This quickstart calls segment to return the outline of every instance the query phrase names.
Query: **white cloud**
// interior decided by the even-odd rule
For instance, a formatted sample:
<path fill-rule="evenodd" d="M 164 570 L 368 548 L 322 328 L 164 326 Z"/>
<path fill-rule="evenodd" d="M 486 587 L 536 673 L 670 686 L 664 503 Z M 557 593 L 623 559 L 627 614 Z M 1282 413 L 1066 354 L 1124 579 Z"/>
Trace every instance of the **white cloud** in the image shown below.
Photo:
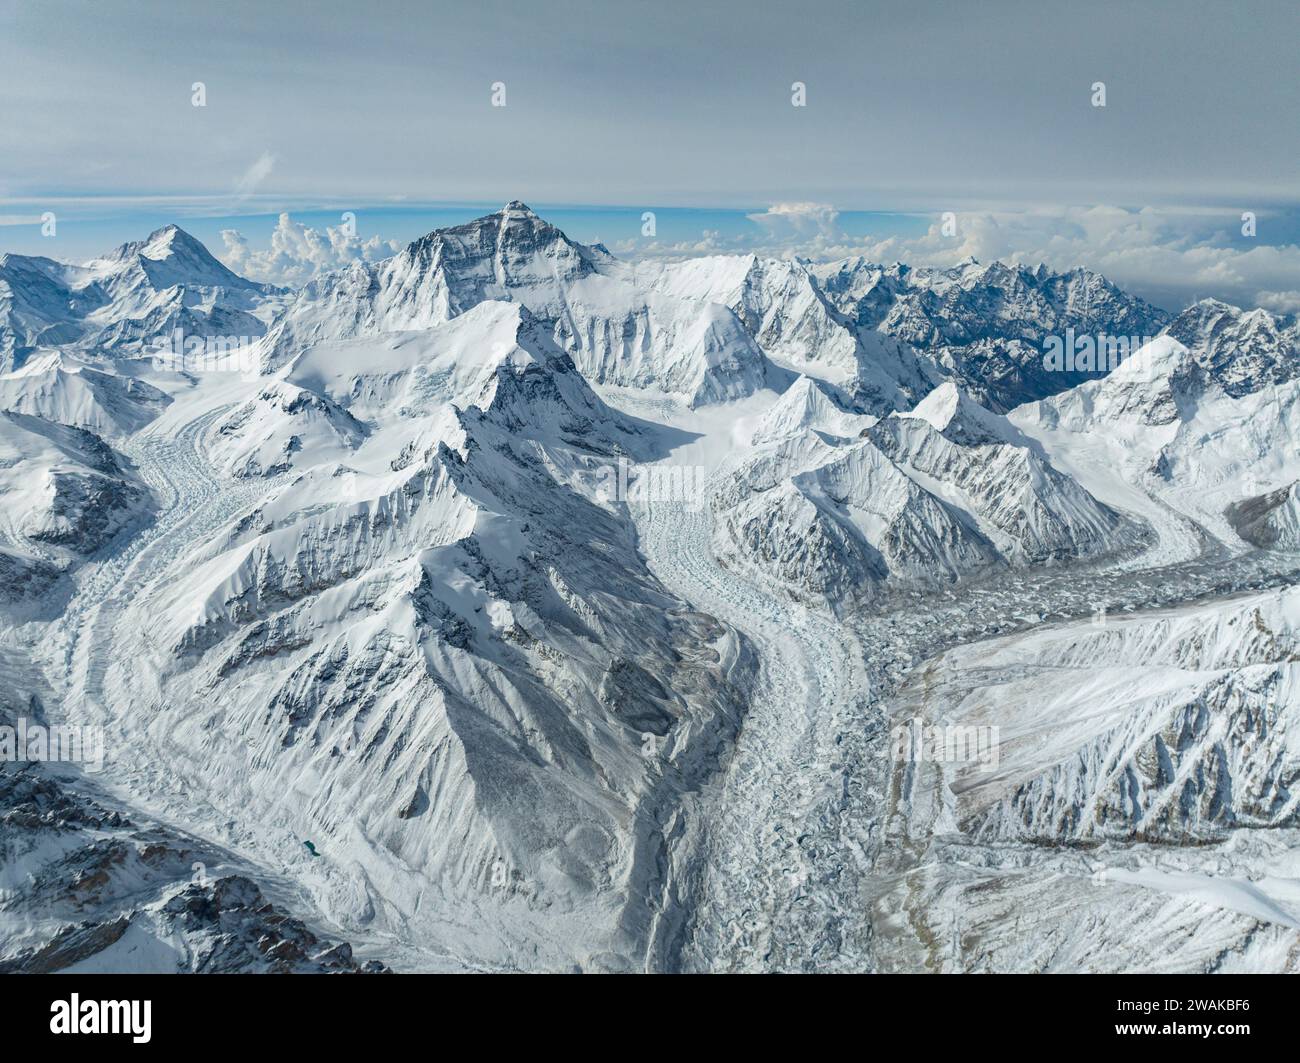
<path fill-rule="evenodd" d="M 765 213 L 746 215 L 749 219 L 764 227 L 771 235 L 778 238 L 785 235 L 806 236 L 813 233 L 830 234 L 835 231 L 839 212 L 830 205 L 811 202 L 783 202 L 771 205 Z"/>
<path fill-rule="evenodd" d="M 218 257 L 232 270 L 253 279 L 291 286 L 301 285 L 322 273 L 342 268 L 356 261 L 376 261 L 389 257 L 401 248 L 397 241 L 384 241 L 375 235 L 363 240 L 347 231 L 344 226 L 326 227 L 324 232 L 292 220 L 288 213 L 281 213 L 269 247 L 263 250 L 253 249 L 239 231 L 230 229 L 221 231 L 226 251 Z"/>
<path fill-rule="evenodd" d="M 617 255 L 633 258 L 666 257 L 690 257 L 732 253 L 738 250 L 734 243 L 729 244 L 717 230 L 704 229 L 699 240 L 686 240 L 667 243 L 655 240 L 649 242 L 627 239 L 613 243 L 609 248 L 611 252 Z"/>
<path fill-rule="evenodd" d="M 900 242 L 895 257 L 915 264 L 952 265 L 967 257 L 1030 265 L 1043 262 L 1057 271 L 1085 265 L 1123 286 L 1186 301 L 1211 295 L 1247 306 L 1256 305 L 1259 292 L 1285 293 L 1285 285 L 1300 274 L 1300 247 L 1293 245 L 1244 244 L 1233 240 L 1223 215 L 1096 207 L 1049 212 L 959 214 L 957 237 L 945 237 L 937 219 L 922 238 Z"/>
<path fill-rule="evenodd" d="M 1274 313 L 1285 314 L 1300 313 L 1300 289 L 1282 292 L 1262 290 L 1256 293 L 1255 302 L 1261 307 Z"/>

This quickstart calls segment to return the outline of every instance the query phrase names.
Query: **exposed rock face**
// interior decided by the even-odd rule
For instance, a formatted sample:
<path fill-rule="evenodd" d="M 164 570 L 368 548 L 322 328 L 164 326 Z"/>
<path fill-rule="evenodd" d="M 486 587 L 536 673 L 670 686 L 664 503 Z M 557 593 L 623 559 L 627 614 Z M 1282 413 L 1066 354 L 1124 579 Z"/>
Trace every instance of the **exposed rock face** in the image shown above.
<path fill-rule="evenodd" d="M 892 337 L 927 355 L 982 403 L 998 412 L 1066 390 L 1096 374 L 1052 371 L 1044 366 L 1044 340 L 1067 333 L 1145 338 L 1156 335 L 1169 319 L 1166 313 L 1122 291 L 1103 277 L 1082 268 L 1058 275 L 1044 268 L 968 262 L 948 270 L 912 268 L 902 264 L 886 267 L 854 259 L 813 267 L 824 295 L 858 328 Z"/>
<path fill-rule="evenodd" d="M 226 865 L 229 857 L 205 843 L 157 825 L 141 823 L 78 791 L 76 781 L 55 777 L 43 762 L 0 762 L 0 936 L 0 973 L 104 972 L 119 971 L 167 973 L 307 972 L 330 973 L 383 970 L 382 964 L 354 962 L 349 945 L 324 939 L 265 898 L 255 881 L 239 873 L 210 879 L 205 869 Z M 40 703 L 32 702 L 20 714 L 44 725 Z M 0 724 L 13 727 L 18 716 L 11 710 L 0 712 Z"/>
<path fill-rule="evenodd" d="M 1300 480 L 1290 486 L 1253 498 L 1231 504 L 1225 514 L 1243 540 L 1263 549 L 1300 550 Z"/>
<path fill-rule="evenodd" d="M 1168 324 L 1165 333 L 1185 346 L 1198 366 L 1231 397 L 1237 398 L 1273 384 L 1280 384 L 1300 377 L 1300 322 L 1280 318 L 1261 309 L 1245 311 L 1214 300 L 1202 300 L 1187 308 Z"/>
<path fill-rule="evenodd" d="M 154 504 L 145 488 L 115 452 L 98 436 L 86 430 L 58 425 L 32 415 L 0 412 L 0 587 L 0 602 L 34 604 L 63 575 L 112 540 L 118 533 L 147 518 Z"/>

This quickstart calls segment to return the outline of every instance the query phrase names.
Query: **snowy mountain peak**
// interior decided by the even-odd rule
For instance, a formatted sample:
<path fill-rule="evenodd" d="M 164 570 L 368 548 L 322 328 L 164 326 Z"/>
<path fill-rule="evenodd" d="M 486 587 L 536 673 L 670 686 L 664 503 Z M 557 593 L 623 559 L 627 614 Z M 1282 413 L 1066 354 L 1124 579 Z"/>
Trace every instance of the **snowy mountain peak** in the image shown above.
<path fill-rule="evenodd" d="M 203 244 L 175 224 L 168 224 L 155 230 L 142 240 L 130 241 L 95 259 L 90 263 L 126 262 L 141 257 L 156 261 L 166 259 L 176 255 L 191 256 L 197 259 L 214 259 Z"/>
<path fill-rule="evenodd" d="M 1183 311 L 1167 326 L 1166 333 L 1189 349 L 1200 366 L 1234 398 L 1255 391 L 1268 384 L 1280 383 L 1300 376 L 1300 324 L 1293 319 L 1278 318 L 1262 309 L 1246 311 L 1215 300 L 1200 300 Z"/>
<path fill-rule="evenodd" d="M 461 312 L 484 298 L 509 298 L 510 288 L 551 290 L 559 283 L 570 282 L 595 272 L 595 263 L 605 257 L 571 240 L 560 230 L 544 220 L 519 201 L 513 201 L 499 211 L 460 225 L 435 230 L 413 242 L 390 262 L 389 277 L 400 278 L 403 285 L 418 287 L 439 274 L 438 284 L 445 286 L 449 311 Z"/>
<path fill-rule="evenodd" d="M 152 232 L 145 242 L 145 247 L 141 250 L 141 254 L 152 259 L 168 258 L 177 253 L 186 253 L 202 256 L 211 257 L 205 246 L 195 238 L 175 224 L 168 224 Z"/>
<path fill-rule="evenodd" d="M 1019 441 L 1019 434 L 1005 418 L 991 412 L 972 399 L 954 381 L 946 381 L 938 386 L 909 412 L 894 414 L 899 417 L 918 418 L 927 422 L 937 431 L 952 441 L 964 445 L 976 445 L 1015 442 Z"/>
<path fill-rule="evenodd" d="M 175 224 L 169 224 L 156 230 L 143 240 L 124 243 L 106 255 L 86 263 L 86 268 L 117 297 L 128 288 L 141 284 L 155 292 L 177 286 L 193 288 L 217 288 L 235 291 L 269 292 L 275 289 L 239 276 L 215 258 L 203 243 Z"/>
<path fill-rule="evenodd" d="M 815 266 L 812 271 L 828 301 L 861 333 L 873 333 L 895 338 L 943 365 L 978 401 L 1001 413 L 1025 402 L 1059 392 L 1087 378 L 1083 373 L 1046 371 L 1043 365 L 1043 344 L 1049 337 L 1065 335 L 1066 330 L 1129 337 L 1155 336 L 1169 318 L 1162 310 L 1122 291 L 1099 274 L 1082 269 L 1057 274 L 1043 267 L 969 261 L 953 268 L 882 268 L 859 259 Z"/>
<path fill-rule="evenodd" d="M 758 445 L 797 437 L 811 430 L 824 437 L 855 438 L 876 422 L 876 418 L 844 410 L 817 380 L 808 376 L 800 376 L 766 412 L 752 433 L 751 442 Z"/>
<path fill-rule="evenodd" d="M 516 201 L 496 213 L 427 234 L 390 259 L 325 275 L 302 290 L 267 339 L 263 369 L 274 372 L 318 342 L 437 328 L 487 301 L 517 303 L 527 308 L 591 382 L 648 388 L 696 403 L 745 396 L 780 376 L 728 308 L 638 285 L 634 271 L 619 264 L 606 251 L 581 245 Z"/>
<path fill-rule="evenodd" d="M 1169 335 L 1161 335 L 1143 346 L 1105 377 L 1088 381 L 1068 391 L 1022 408 L 1016 421 L 1040 422 L 1047 426 L 1064 425 L 1075 431 L 1093 423 L 1130 421 L 1149 426 L 1168 425 L 1188 418 L 1210 382 L 1187 347 Z"/>
<path fill-rule="evenodd" d="M 1164 333 L 1143 346 L 1130 357 L 1121 361 L 1109 378 L 1114 382 L 1127 383 L 1167 379 L 1187 371 L 1194 361 L 1188 348 L 1171 335 Z"/>
<path fill-rule="evenodd" d="M 187 336 L 261 337 L 284 290 L 243 278 L 219 262 L 199 240 L 175 225 L 166 225 L 139 241 L 128 242 L 80 266 L 45 259 L 9 254 L 0 259 L 0 371 L 11 371 L 38 348 L 69 347 L 112 355 L 137 353 L 180 331 Z"/>

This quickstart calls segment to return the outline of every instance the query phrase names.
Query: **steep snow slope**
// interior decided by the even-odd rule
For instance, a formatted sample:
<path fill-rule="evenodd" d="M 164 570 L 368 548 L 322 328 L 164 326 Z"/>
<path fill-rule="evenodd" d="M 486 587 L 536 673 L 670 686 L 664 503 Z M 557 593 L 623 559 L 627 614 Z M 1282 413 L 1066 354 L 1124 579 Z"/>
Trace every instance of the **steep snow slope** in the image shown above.
<path fill-rule="evenodd" d="M 84 270 L 94 276 L 115 301 L 120 301 L 129 293 L 145 293 L 146 301 L 152 301 L 152 293 L 178 287 L 189 289 L 222 289 L 260 294 L 268 292 L 268 286 L 238 276 L 213 257 L 203 244 L 175 225 L 167 225 L 150 234 L 146 239 L 124 244 L 105 255 L 86 263 Z"/>
<path fill-rule="evenodd" d="M 875 331 L 857 329 L 826 298 L 810 265 L 798 261 L 766 260 L 751 256 L 714 256 L 665 265 L 658 277 L 651 274 L 653 286 L 678 298 L 725 305 L 735 312 L 761 349 L 775 362 L 838 387 L 853 404 L 875 414 L 909 408 L 943 377 L 934 365 L 894 338 Z"/>
<path fill-rule="evenodd" d="M 972 446 L 1010 443 L 1020 446 L 1029 446 L 1029 441 L 1004 418 L 991 412 L 973 400 L 954 381 L 946 381 L 931 392 L 911 410 L 903 412 L 900 416 L 923 420 L 952 443 L 963 446 Z"/>
<path fill-rule="evenodd" d="M 78 277 L 76 269 L 47 258 L 5 254 L 0 256 L 0 369 L 7 371 L 22 361 L 31 348 L 43 344 L 62 344 L 75 342 L 82 332 L 76 320 L 101 307 L 108 299 L 101 289 Z"/>
<path fill-rule="evenodd" d="M 819 434 L 828 442 L 856 438 L 877 421 L 876 417 L 848 412 L 836 402 L 833 394 L 812 377 L 800 376 L 764 414 L 749 434 L 751 444 L 757 446 L 778 441 L 810 430 Z"/>
<path fill-rule="evenodd" d="M 522 369 L 539 364 L 539 355 L 519 344 L 520 329 L 526 326 L 531 333 L 545 332 L 545 327 L 522 305 L 490 300 L 477 305 L 440 326 L 429 329 L 389 333 L 382 336 L 318 343 L 298 354 L 280 373 L 288 383 L 317 393 L 373 421 L 390 418 L 419 419 L 446 402 L 463 409 L 473 406 L 484 408 L 493 398 L 502 364 Z M 536 341 L 543 360 L 555 357 L 554 345 L 543 338 Z"/>
<path fill-rule="evenodd" d="M 266 384 L 251 398 L 218 422 L 212 450 L 213 459 L 230 475 L 238 478 L 275 476 L 296 467 L 308 468 L 329 461 L 341 460 L 359 446 L 369 432 L 366 426 L 331 400 L 282 380 L 275 380 Z"/>
<path fill-rule="evenodd" d="M 1235 502 L 1292 484 L 1300 475 L 1300 379 L 1273 383 L 1275 372 L 1258 365 L 1250 391 L 1244 377 L 1217 367 L 1170 336 L 1161 336 L 1116 369 L 1110 376 L 1012 412 L 1010 419 L 1104 501 L 1130 509 L 1134 485 L 1192 525 L 1237 549 L 1241 542 L 1224 517 L 1224 511 Z M 1150 512 L 1142 514 L 1157 523 L 1167 523 Z"/>
<path fill-rule="evenodd" d="M 53 424 L 35 416 L 0 411 L 0 592 L 6 603 L 53 604 L 51 585 L 60 575 L 111 540 L 120 530 L 145 516 L 151 507 L 149 496 L 136 477 L 126 470 L 118 455 L 96 435 L 85 430 Z"/>
<path fill-rule="evenodd" d="M 974 517 L 978 527 L 1009 560 L 1024 563 L 1082 559 L 1119 551 L 1142 541 L 1142 528 L 1095 500 L 1084 488 L 1052 467 L 1037 449 L 1007 422 L 961 397 L 906 416 L 894 415 L 879 422 L 868 434 L 875 444 L 913 478 Z"/>
<path fill-rule="evenodd" d="M 912 412 L 866 423 L 851 440 L 810 429 L 819 420 L 844 421 L 803 383 L 792 400 L 787 393 L 767 414 L 753 438 L 759 451 L 730 471 L 712 504 L 719 524 L 714 546 L 724 563 L 741 568 L 756 566 L 798 594 L 824 598 L 838 608 L 863 604 L 878 596 L 886 583 L 945 584 L 1002 563 L 1030 564 L 1096 557 L 1140 546 L 1145 534 L 1140 525 L 1098 502 L 1083 488 L 1051 466 L 1038 448 L 1005 419 L 981 408 L 949 382 L 933 392 Z"/>
<path fill-rule="evenodd" d="M 57 351 L 36 354 L 15 371 L 0 375 L 0 408 L 37 416 L 56 423 L 84 428 L 106 437 L 128 436 L 155 417 L 171 401 L 167 394 L 143 380 L 92 365 L 71 354 Z"/>
<path fill-rule="evenodd" d="M 833 449 L 812 435 L 793 438 L 739 467 L 712 499 L 718 526 L 714 547 L 723 563 L 741 568 L 754 565 L 799 595 L 823 598 L 837 606 L 860 604 L 876 595 L 887 580 L 944 582 L 993 564 L 999 559 L 995 548 L 967 516 L 920 486 L 869 440 Z"/>
<path fill-rule="evenodd" d="M 1300 552 L 1300 480 L 1291 485 L 1263 495 L 1230 504 L 1225 511 L 1225 516 L 1243 540 L 1263 549 L 1274 549 Z"/>

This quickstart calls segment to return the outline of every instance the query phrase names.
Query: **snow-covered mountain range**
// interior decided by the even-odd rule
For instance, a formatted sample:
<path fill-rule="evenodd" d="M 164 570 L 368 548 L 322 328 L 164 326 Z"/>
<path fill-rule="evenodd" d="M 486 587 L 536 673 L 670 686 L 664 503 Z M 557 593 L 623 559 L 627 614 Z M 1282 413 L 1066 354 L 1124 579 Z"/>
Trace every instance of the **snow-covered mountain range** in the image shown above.
<path fill-rule="evenodd" d="M 0 970 L 1136 969 L 1157 956 L 1176 970 L 1300 967 L 1300 869 L 1285 853 L 1295 840 L 1296 574 L 1300 559 L 1300 329 L 1295 320 L 1205 300 L 1170 316 L 1090 272 L 969 263 L 950 270 L 730 256 L 636 263 L 584 246 L 516 202 L 473 222 L 427 234 L 387 261 L 354 264 L 290 293 L 236 276 L 175 225 L 79 266 L 14 255 L 0 257 L 0 667 L 7 684 L 1 715 L 103 736 L 103 771 L 0 752 Z M 908 722 L 997 732 L 998 764 L 898 758 L 889 732 Z M 1136 348 L 1110 373 L 1054 367 L 1044 352 L 1064 335 L 1134 336 Z M 235 358 L 166 357 L 178 335 Z M 1193 947 L 1186 928 L 1209 919 L 1214 932 Z"/>
<path fill-rule="evenodd" d="M 187 336 L 262 336 L 281 290 L 237 276 L 214 258 L 201 243 L 173 224 L 161 228 L 142 241 L 128 243 L 79 267 L 40 257 L 0 253 L 0 368 L 11 371 L 42 350 L 53 348 L 115 353 L 134 351 L 170 337 L 177 329 Z"/>

